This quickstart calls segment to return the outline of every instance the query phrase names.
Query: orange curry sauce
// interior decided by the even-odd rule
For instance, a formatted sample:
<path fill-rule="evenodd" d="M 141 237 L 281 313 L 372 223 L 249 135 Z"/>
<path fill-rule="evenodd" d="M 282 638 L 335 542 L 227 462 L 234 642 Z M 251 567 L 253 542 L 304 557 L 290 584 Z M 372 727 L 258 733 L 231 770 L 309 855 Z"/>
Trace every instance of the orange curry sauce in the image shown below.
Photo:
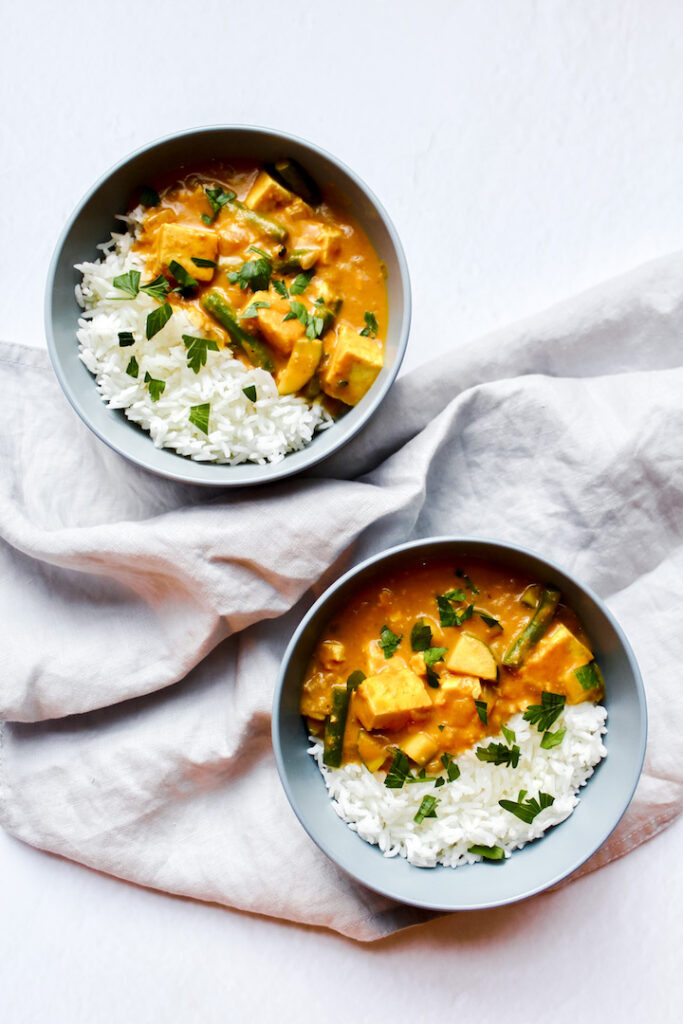
<path fill-rule="evenodd" d="M 297 390 L 309 399 L 322 392 L 327 409 L 335 416 L 362 397 L 363 383 L 353 395 L 348 381 L 329 372 L 332 356 L 344 331 L 357 343 L 375 351 L 381 368 L 388 316 L 385 270 L 364 231 L 348 212 L 344 198 L 324 189 L 322 202 L 313 208 L 289 191 L 274 188 L 259 192 L 265 171 L 255 163 L 235 163 L 230 165 L 218 163 L 192 171 L 183 169 L 160 190 L 160 204 L 147 211 L 134 250 L 147 257 L 148 274 L 143 276 L 143 285 L 162 273 L 172 286 L 176 283 L 168 267 L 169 251 L 161 252 L 165 224 L 192 229 L 193 244 L 181 244 L 169 254 L 198 282 L 184 297 L 172 290 L 167 299 L 173 307 L 184 307 L 202 336 L 217 342 L 221 348 L 230 345 L 232 354 L 248 365 L 252 363 L 220 323 L 203 308 L 202 301 L 208 291 L 217 290 L 234 309 L 241 327 L 265 344 L 274 367 L 274 375 L 279 388 L 282 373 L 292 356 L 295 341 L 305 340 L 305 327 L 292 317 L 282 325 L 293 299 L 315 313 L 315 301 L 321 299 L 335 310 L 334 322 L 315 343 L 322 349 L 319 364 L 307 387 Z M 266 293 L 230 281 L 228 275 L 240 270 L 244 263 L 260 257 L 251 247 L 256 246 L 273 261 L 273 277 Z M 234 193 L 237 200 L 282 227 L 286 237 L 278 242 L 241 209 L 227 201 L 215 216 L 205 190 L 219 188 Z M 303 267 L 289 272 L 275 270 L 277 263 L 294 253 L 303 252 Z M 301 269 L 314 271 L 304 293 L 291 293 L 291 287 Z M 365 313 L 375 316 L 378 328 L 375 336 L 360 337 L 366 326 Z M 258 310 L 258 316 L 241 317 L 253 301 L 268 303 L 270 308 Z M 196 266 L 191 257 L 212 260 L 217 267 Z M 283 297 L 273 286 L 273 280 L 283 281 L 289 294 Z M 268 332 L 267 316 L 275 326 L 275 333 Z M 213 218 L 207 225 L 201 217 Z"/>
<path fill-rule="evenodd" d="M 387 576 L 362 590 L 329 622 L 312 656 L 304 682 L 300 707 L 313 734 L 321 735 L 331 708 L 332 687 L 345 684 L 350 673 L 360 669 L 369 678 L 407 669 L 422 681 L 425 699 L 422 708 L 406 716 L 392 728 L 362 729 L 364 682 L 352 694 L 344 733 L 342 763 L 362 760 L 373 770 L 387 766 L 396 748 L 417 749 L 411 742 L 418 738 L 423 755 L 412 758 L 429 771 L 442 771 L 441 754 L 456 755 L 489 735 L 495 735 L 512 715 L 540 702 L 543 691 L 565 695 L 568 704 L 601 698 L 602 689 L 583 690 L 573 677 L 573 669 L 592 661 L 591 647 L 574 612 L 560 603 L 546 635 L 517 672 L 501 665 L 504 654 L 534 614 L 534 609 L 520 600 L 529 586 L 538 582 L 484 561 L 468 560 L 456 566 L 446 562 L 423 562 Z M 497 681 L 450 671 L 446 666 L 462 634 L 483 641 L 497 663 Z M 465 610 L 470 603 L 501 623 L 490 625 L 476 612 L 459 626 L 441 626 L 436 597 L 454 589 L 463 590 L 464 601 L 455 600 L 452 607 Z M 447 649 L 442 659 L 434 664 L 439 685 L 428 686 L 423 654 L 412 649 L 411 633 L 417 622 L 431 628 L 431 645 Z M 384 625 L 402 639 L 389 659 L 379 642 Z M 462 569 L 479 592 L 475 594 L 454 570 Z M 486 725 L 474 700 L 486 703 Z M 370 749 L 371 765 L 363 750 Z"/>

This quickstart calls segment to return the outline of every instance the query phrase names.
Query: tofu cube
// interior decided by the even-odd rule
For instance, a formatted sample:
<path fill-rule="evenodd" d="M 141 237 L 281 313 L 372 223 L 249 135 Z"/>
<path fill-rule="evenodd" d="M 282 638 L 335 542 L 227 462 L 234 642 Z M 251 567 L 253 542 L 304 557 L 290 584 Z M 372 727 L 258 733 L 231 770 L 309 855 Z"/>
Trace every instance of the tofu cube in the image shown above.
<path fill-rule="evenodd" d="M 401 748 L 408 757 L 420 766 L 425 764 L 432 758 L 439 748 L 439 742 L 432 736 L 424 732 L 419 732 L 402 741 Z"/>
<path fill-rule="evenodd" d="M 254 211 L 267 212 L 289 203 L 295 198 L 293 193 L 280 184 L 265 171 L 261 171 L 245 200 L 245 205 Z"/>
<path fill-rule="evenodd" d="M 216 233 L 209 229 L 196 228 L 178 224 L 163 224 L 159 231 L 156 253 L 156 273 L 167 272 L 171 262 L 176 261 L 197 281 L 209 281 L 213 279 L 214 268 L 199 266 L 192 262 L 192 257 L 214 261 L 217 257 L 218 241 Z"/>
<path fill-rule="evenodd" d="M 345 653 L 345 648 L 344 644 L 338 641 L 327 640 L 321 644 L 320 657 L 320 661 L 324 668 L 333 669 L 344 661 Z"/>
<path fill-rule="evenodd" d="M 334 261 L 335 257 L 338 255 L 343 235 L 340 230 L 329 225 L 322 224 L 317 227 L 315 232 L 312 237 L 312 245 L 317 254 L 317 262 L 324 264 L 328 264 Z"/>
<path fill-rule="evenodd" d="M 361 683 L 356 692 L 356 712 L 361 723 L 366 730 L 381 729 L 397 729 L 407 724 L 413 714 L 428 710 L 432 707 L 431 698 L 422 680 L 407 667 L 386 669 L 373 676 L 368 677 Z"/>
<path fill-rule="evenodd" d="M 338 328 L 336 343 L 330 353 L 321 374 L 322 389 L 329 395 L 351 406 L 356 405 L 373 384 L 383 365 L 383 355 L 381 347 L 373 340 L 358 333 L 348 326 L 343 325 Z"/>
<path fill-rule="evenodd" d="M 439 689 L 434 692 L 434 703 L 438 706 L 444 706 L 458 700 L 469 698 L 479 699 L 482 691 L 480 679 L 476 676 L 460 675 L 455 675 L 446 670 L 441 673 Z"/>
<path fill-rule="evenodd" d="M 306 328 L 296 319 L 284 320 L 285 315 L 291 311 L 288 300 L 281 297 L 275 298 L 271 292 L 267 291 L 255 292 L 250 302 L 254 303 L 258 301 L 269 303 L 268 307 L 257 308 L 257 318 L 259 331 L 266 342 L 282 355 L 289 356 L 293 349 L 296 341 L 304 337 Z"/>
<path fill-rule="evenodd" d="M 578 703 L 590 695 L 573 685 L 577 681 L 573 671 L 578 668 L 588 664 L 593 660 L 593 653 L 562 623 L 558 623 L 543 637 L 529 655 L 524 663 L 521 674 L 524 680 L 537 683 L 543 688 L 559 689 L 567 694 L 570 703 Z"/>

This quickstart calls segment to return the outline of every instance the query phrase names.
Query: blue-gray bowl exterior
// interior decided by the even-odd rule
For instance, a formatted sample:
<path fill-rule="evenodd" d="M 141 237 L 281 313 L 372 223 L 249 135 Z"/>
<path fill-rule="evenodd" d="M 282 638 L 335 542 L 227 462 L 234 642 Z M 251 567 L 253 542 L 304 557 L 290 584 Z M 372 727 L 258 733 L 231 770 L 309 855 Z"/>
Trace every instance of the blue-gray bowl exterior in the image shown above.
<path fill-rule="evenodd" d="M 398 373 L 407 343 L 410 323 L 411 301 L 408 268 L 398 234 L 380 202 L 355 173 L 331 155 L 309 142 L 271 129 L 242 126 L 213 126 L 185 131 L 154 142 L 127 157 L 101 178 L 75 209 L 58 242 L 47 278 L 45 322 L 49 353 L 60 384 L 76 412 L 101 440 L 131 461 L 155 473 L 182 482 L 222 487 L 268 483 L 301 472 L 326 458 L 349 441 L 364 426 L 378 408 Z M 127 210 L 137 189 L 176 168 L 192 167 L 212 159 L 246 158 L 261 162 L 287 155 L 298 160 L 322 186 L 331 185 L 342 192 L 350 209 L 368 235 L 380 259 L 386 264 L 389 313 L 384 366 L 370 392 L 335 425 L 316 435 L 306 449 L 290 454 L 275 465 L 244 464 L 233 466 L 194 462 L 167 449 L 156 449 L 149 435 L 126 418 L 123 411 L 108 409 L 96 391 L 94 379 L 79 358 L 76 333 L 79 310 L 73 291 L 80 278 L 74 264 L 99 258 L 98 244 L 108 239 L 111 232 L 124 230 L 115 215 Z"/>
<path fill-rule="evenodd" d="M 534 895 L 571 874 L 604 843 L 628 807 L 642 769 L 647 735 L 647 713 L 643 686 L 637 663 L 623 631 L 598 596 L 559 567 L 528 550 L 490 540 L 450 538 L 433 538 L 405 544 L 373 557 L 345 574 L 314 604 L 301 623 L 285 654 L 274 698 L 272 736 L 277 766 L 286 794 L 300 822 L 318 846 L 345 871 L 370 888 L 402 902 L 436 910 L 474 910 L 506 904 Z M 481 557 L 557 585 L 584 625 L 605 678 L 608 733 L 605 742 L 608 754 L 580 793 L 580 801 L 570 818 L 500 863 L 483 862 L 454 869 L 446 867 L 418 868 L 401 857 L 385 858 L 378 848 L 365 842 L 336 815 L 317 766 L 309 754 L 306 729 L 299 711 L 301 687 L 309 658 L 325 625 L 359 588 L 406 563 L 445 558 L 455 561 L 468 557 Z"/>

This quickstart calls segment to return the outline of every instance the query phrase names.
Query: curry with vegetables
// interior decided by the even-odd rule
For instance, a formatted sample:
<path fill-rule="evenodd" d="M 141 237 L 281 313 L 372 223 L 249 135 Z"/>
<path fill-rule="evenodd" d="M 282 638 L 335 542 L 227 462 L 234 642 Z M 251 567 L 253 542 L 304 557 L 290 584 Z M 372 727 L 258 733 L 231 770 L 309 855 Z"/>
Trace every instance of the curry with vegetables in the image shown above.
<path fill-rule="evenodd" d="M 504 724 L 518 711 L 543 733 L 542 746 L 549 748 L 560 744 L 565 730 L 552 728 L 565 705 L 599 701 L 604 693 L 603 678 L 581 624 L 555 587 L 531 580 L 492 563 L 472 560 L 458 565 L 431 562 L 403 569 L 365 588 L 330 622 L 313 653 L 303 685 L 300 709 L 312 734 L 324 737 L 324 763 L 333 768 L 352 761 L 361 762 L 371 771 L 388 770 L 386 785 L 391 785 L 391 772 L 405 774 L 411 764 L 422 774 L 457 771 L 453 757 L 501 730 L 507 742 L 477 748 L 477 758 L 515 767 L 520 754 Z"/>
<path fill-rule="evenodd" d="M 160 303 L 158 315 L 168 319 L 176 307 L 185 308 L 202 336 L 186 340 L 206 362 L 206 349 L 227 349 L 248 366 L 257 366 L 273 374 L 280 394 L 299 394 L 311 400 L 319 396 L 332 416 L 359 402 L 381 371 L 388 312 L 384 268 L 365 233 L 345 209 L 343 197 L 323 193 L 302 167 L 290 159 L 265 167 L 245 162 L 227 166 L 218 164 L 190 173 L 161 190 L 143 188 L 140 200 L 146 212 L 133 249 L 145 257 L 152 277 L 142 288 Z"/>

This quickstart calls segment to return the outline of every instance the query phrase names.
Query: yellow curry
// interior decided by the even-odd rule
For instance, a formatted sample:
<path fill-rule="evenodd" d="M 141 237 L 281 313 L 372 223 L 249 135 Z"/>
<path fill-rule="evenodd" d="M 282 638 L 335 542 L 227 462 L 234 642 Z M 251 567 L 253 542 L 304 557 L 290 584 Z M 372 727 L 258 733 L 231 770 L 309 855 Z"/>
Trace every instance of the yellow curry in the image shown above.
<path fill-rule="evenodd" d="M 146 290 L 171 307 L 184 307 L 202 335 L 201 340 L 216 350 L 226 347 L 247 366 L 258 366 L 273 374 L 280 394 L 300 394 L 312 401 L 319 395 L 332 416 L 357 403 L 372 385 L 383 364 L 388 311 L 384 268 L 365 233 L 345 209 L 343 198 L 322 193 L 300 165 L 287 159 L 267 168 L 251 163 L 217 165 L 189 174 L 160 191 L 144 188 L 141 201 L 147 210 L 133 250 L 145 256 L 153 280 L 144 282 Z"/>
<path fill-rule="evenodd" d="M 603 679 L 587 638 L 574 612 L 562 603 L 560 591 L 485 561 L 467 561 L 457 567 L 445 562 L 420 564 L 397 572 L 363 590 L 330 622 L 314 651 L 304 680 L 300 708 L 313 735 L 325 735 L 325 763 L 332 768 L 351 761 L 361 761 L 373 772 L 390 765 L 398 750 L 423 771 L 438 772 L 448 767 L 449 759 L 487 737 L 498 734 L 512 715 L 521 711 L 544 732 L 544 741 L 551 747 L 555 742 L 551 728 L 565 703 L 596 702 L 604 695 Z"/>

